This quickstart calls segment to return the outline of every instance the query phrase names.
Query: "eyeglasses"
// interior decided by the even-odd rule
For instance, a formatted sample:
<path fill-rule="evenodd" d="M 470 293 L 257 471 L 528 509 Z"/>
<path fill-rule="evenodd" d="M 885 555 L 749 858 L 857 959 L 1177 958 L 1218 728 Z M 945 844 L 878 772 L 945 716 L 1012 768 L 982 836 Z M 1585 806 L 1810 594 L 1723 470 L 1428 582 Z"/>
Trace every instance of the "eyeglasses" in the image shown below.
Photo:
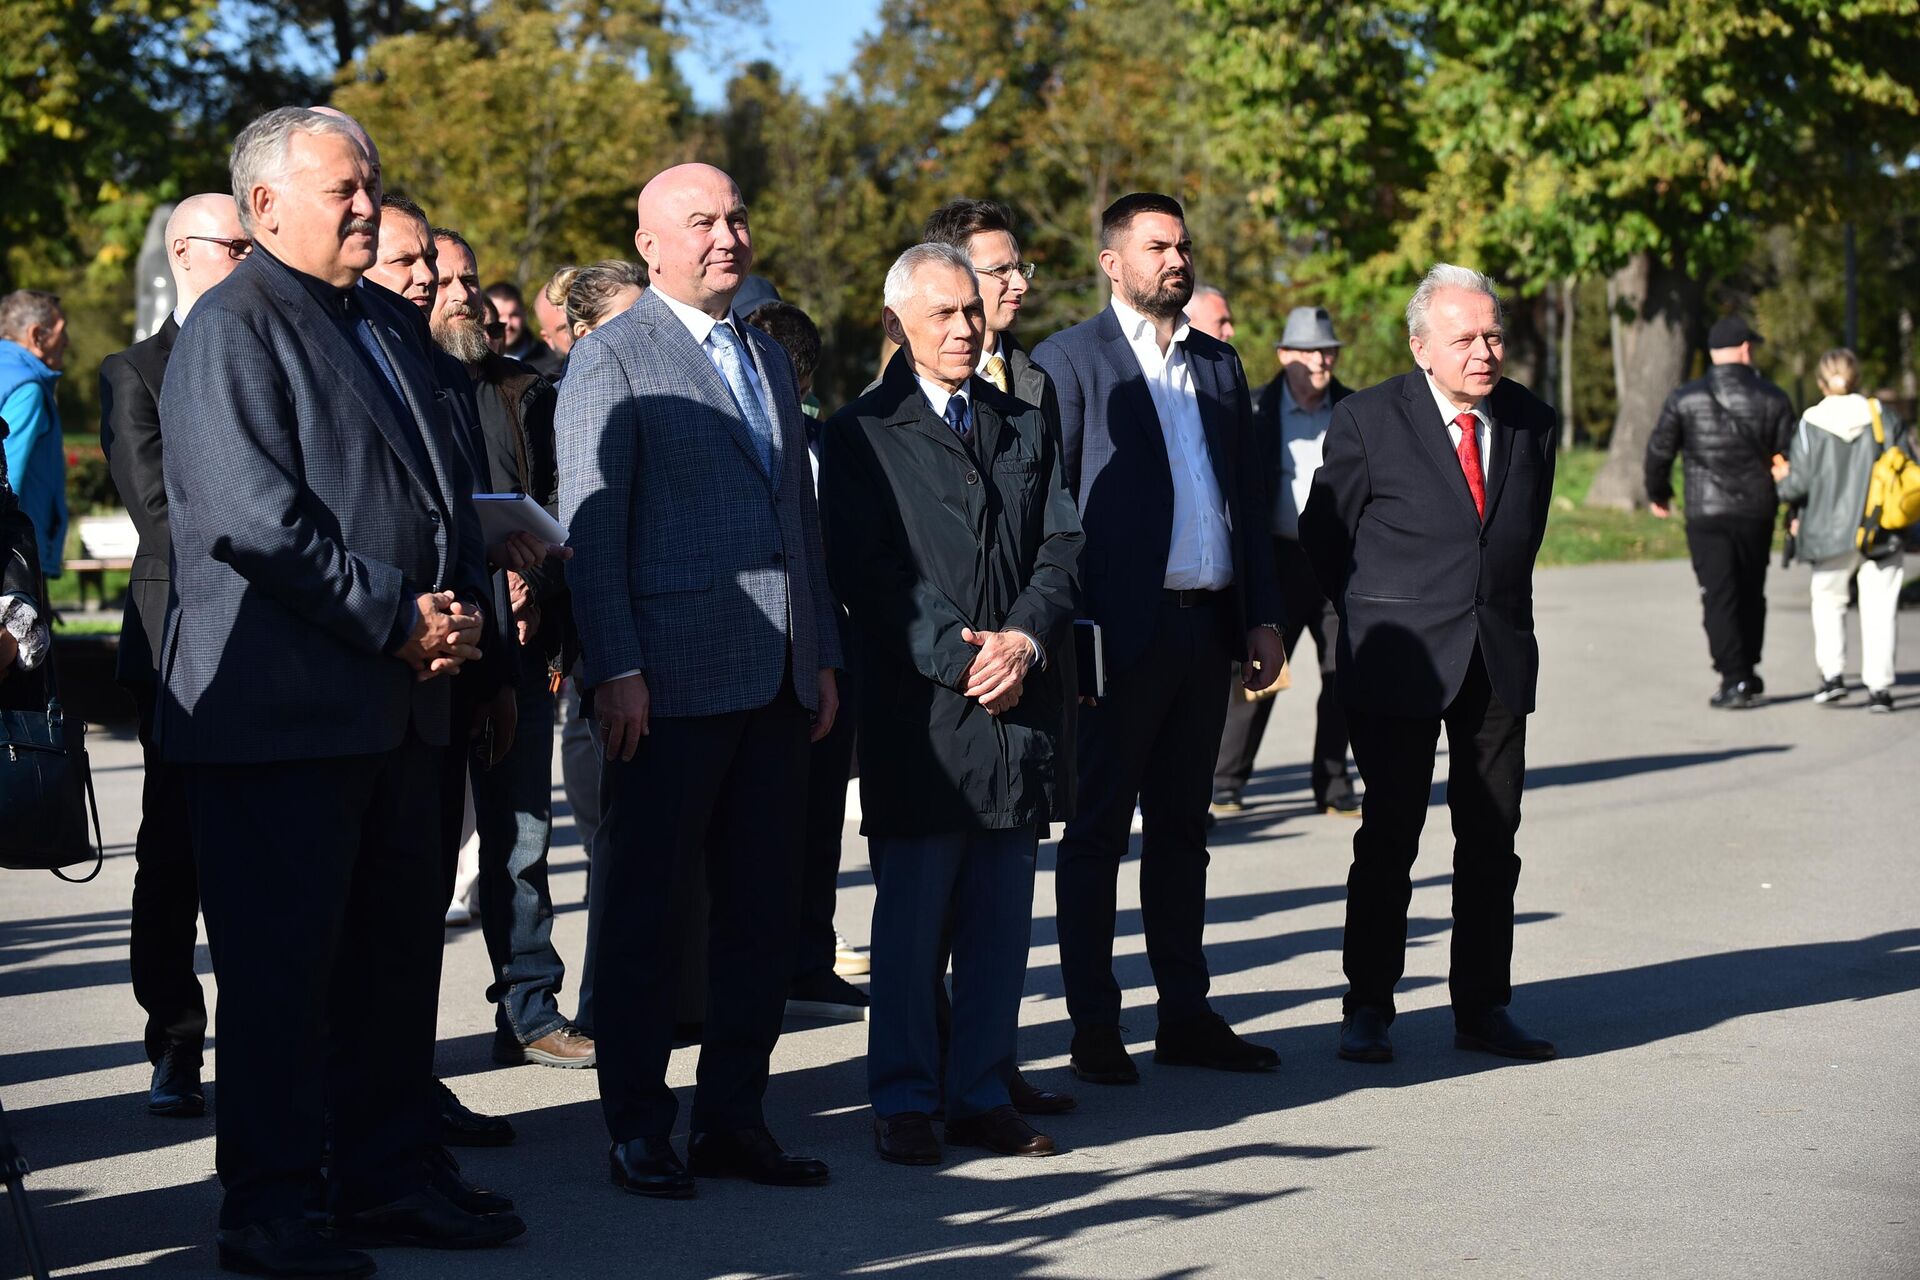
<path fill-rule="evenodd" d="M 486 322 L 483 326 L 485 333 L 491 338 L 503 338 L 506 327 L 505 323 L 500 321 Z"/>
<path fill-rule="evenodd" d="M 976 274 L 992 276 L 1000 280 L 1004 284 L 1010 284 L 1012 277 L 1016 273 L 1026 280 L 1032 280 L 1036 271 L 1036 264 L 1029 262 L 1015 262 L 987 268 L 976 268 Z"/>
<path fill-rule="evenodd" d="M 255 247 L 250 239 L 242 238 L 229 238 L 195 235 L 182 237 L 189 240 L 198 240 L 222 245 L 231 259 L 237 261 L 245 259 Z"/>

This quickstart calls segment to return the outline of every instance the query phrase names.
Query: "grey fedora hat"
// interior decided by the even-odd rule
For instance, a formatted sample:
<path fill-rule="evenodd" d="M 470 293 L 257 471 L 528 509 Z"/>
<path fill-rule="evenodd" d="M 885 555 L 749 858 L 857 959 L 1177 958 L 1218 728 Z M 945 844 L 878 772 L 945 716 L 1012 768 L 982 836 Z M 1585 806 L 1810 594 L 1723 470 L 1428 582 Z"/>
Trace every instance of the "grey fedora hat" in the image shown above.
<path fill-rule="evenodd" d="M 1323 307 L 1295 307 L 1289 312 L 1282 335 L 1276 344 L 1277 348 L 1297 350 L 1324 350 L 1341 348 L 1344 344 L 1336 337 L 1329 312 Z"/>

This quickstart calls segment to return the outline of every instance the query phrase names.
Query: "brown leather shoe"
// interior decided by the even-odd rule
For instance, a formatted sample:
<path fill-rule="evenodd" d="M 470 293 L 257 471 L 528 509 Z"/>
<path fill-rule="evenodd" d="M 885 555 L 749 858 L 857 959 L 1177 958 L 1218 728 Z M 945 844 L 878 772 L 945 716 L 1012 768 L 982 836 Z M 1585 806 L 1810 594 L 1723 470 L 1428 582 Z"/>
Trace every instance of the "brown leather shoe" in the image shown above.
<path fill-rule="evenodd" d="M 928 1116 L 922 1112 L 910 1111 L 874 1119 L 875 1148 L 882 1159 L 897 1164 L 925 1166 L 939 1164 L 942 1152 Z"/>
<path fill-rule="evenodd" d="M 1055 1115 L 1067 1113 L 1075 1109 L 1077 1101 L 1071 1094 L 1037 1087 L 1029 1083 L 1017 1069 L 1013 1075 L 1009 1091 L 1014 1109 L 1023 1115 Z"/>
<path fill-rule="evenodd" d="M 496 1045 L 494 1058 L 505 1066 L 527 1063 L 566 1069 L 590 1068 L 597 1064 L 597 1055 L 594 1041 L 569 1023 L 526 1045 L 516 1046 Z"/>
<path fill-rule="evenodd" d="M 1027 1156 L 1051 1156 L 1057 1152 L 1052 1138 L 1035 1130 L 1010 1106 L 1002 1106 L 982 1114 L 947 1122 L 944 1128 L 948 1145 L 982 1147 L 1002 1155 Z"/>

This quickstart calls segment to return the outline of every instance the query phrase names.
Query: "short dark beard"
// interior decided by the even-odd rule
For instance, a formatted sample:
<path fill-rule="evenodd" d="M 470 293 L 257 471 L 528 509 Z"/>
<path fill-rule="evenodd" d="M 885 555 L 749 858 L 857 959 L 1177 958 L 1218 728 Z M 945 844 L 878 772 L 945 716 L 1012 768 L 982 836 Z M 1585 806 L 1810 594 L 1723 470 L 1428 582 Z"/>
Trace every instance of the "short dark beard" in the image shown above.
<path fill-rule="evenodd" d="M 1173 319 L 1183 312 L 1193 293 L 1193 280 L 1191 272 L 1183 283 L 1163 286 L 1160 282 L 1162 273 L 1150 279 L 1142 279 L 1122 265 L 1122 294 L 1126 302 L 1142 315 L 1157 320 Z"/>
<path fill-rule="evenodd" d="M 433 322 L 431 328 L 433 338 L 442 349 L 465 365 L 479 364 L 491 351 L 484 328 L 471 316 L 456 317 L 448 315 Z"/>

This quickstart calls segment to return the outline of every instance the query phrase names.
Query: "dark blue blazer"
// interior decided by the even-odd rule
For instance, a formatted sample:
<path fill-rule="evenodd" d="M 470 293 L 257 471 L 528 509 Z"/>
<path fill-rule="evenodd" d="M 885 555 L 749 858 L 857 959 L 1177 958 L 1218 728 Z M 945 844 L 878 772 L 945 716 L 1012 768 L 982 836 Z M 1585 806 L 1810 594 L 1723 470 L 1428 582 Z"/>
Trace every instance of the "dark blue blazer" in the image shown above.
<path fill-rule="evenodd" d="M 1317 578 L 1342 617 L 1337 659 L 1339 695 L 1350 708 L 1375 715 L 1438 717 L 1455 700 L 1478 644 L 1495 693 L 1510 713 L 1533 711 L 1538 664 L 1532 604 L 1532 572 L 1550 507 L 1558 435 L 1555 412 L 1519 383 L 1503 379 L 1486 401 L 1492 422 L 1484 520 L 1477 514 L 1449 432 L 1423 373 L 1418 369 L 1353 394 L 1336 406 L 1299 532 Z"/>
<path fill-rule="evenodd" d="M 1122 671 L 1145 653 L 1160 605 L 1172 532 L 1174 489 L 1165 439 L 1144 375 L 1111 307 L 1092 318 L 1044 340 L 1032 356 L 1052 380 L 1058 399 L 1066 480 L 1078 504 L 1087 540 L 1082 562 L 1083 615 L 1101 624 L 1108 673 Z M 1252 626 L 1280 622 L 1283 613 L 1270 536 L 1270 512 L 1252 427 L 1251 401 L 1245 371 L 1233 347 L 1191 330 L 1185 345 L 1214 472 L 1230 517 L 1237 635 Z"/>
<path fill-rule="evenodd" d="M 375 753 L 400 745 L 410 724 L 432 745 L 448 741 L 448 679 L 420 682 L 392 651 L 406 639 L 417 593 L 450 588 L 472 605 L 488 604 L 482 538 L 470 508 L 471 478 L 454 440 L 446 393 L 437 387 L 404 302 L 379 289 L 355 291 L 400 382 L 408 422 L 372 367 L 299 275 L 259 250 L 196 304 L 174 347 L 160 403 L 172 553 L 172 581 L 162 659 L 158 736 L 166 759 L 186 763 L 277 761 Z"/>

